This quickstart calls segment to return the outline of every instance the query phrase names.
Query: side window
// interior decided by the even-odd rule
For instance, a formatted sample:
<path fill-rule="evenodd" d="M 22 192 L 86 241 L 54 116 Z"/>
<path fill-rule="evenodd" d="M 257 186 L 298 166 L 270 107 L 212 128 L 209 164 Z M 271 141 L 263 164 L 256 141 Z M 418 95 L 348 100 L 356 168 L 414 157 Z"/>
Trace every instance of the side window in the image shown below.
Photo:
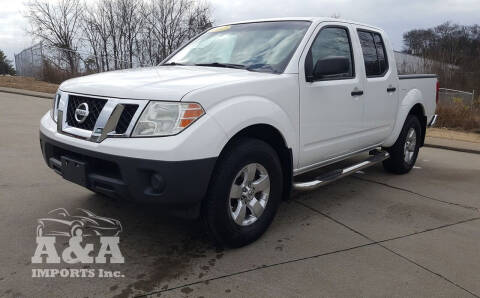
<path fill-rule="evenodd" d="M 353 56 L 349 34 L 347 28 L 341 27 L 326 27 L 319 32 L 314 41 L 310 49 L 306 59 L 305 66 L 306 76 L 308 81 L 319 80 L 345 79 L 354 77 Z"/>
<path fill-rule="evenodd" d="M 366 72 L 367 77 L 372 77 L 381 76 L 387 72 L 388 68 L 388 63 L 385 46 L 381 37 L 380 34 L 367 31 L 358 30 L 358 34 L 360 41 L 362 49 Z"/>
<path fill-rule="evenodd" d="M 381 74 L 387 73 L 388 67 L 386 51 L 383 41 L 379 33 L 374 33 L 373 35 L 377 51 L 377 55 L 379 63 L 380 71 Z"/>

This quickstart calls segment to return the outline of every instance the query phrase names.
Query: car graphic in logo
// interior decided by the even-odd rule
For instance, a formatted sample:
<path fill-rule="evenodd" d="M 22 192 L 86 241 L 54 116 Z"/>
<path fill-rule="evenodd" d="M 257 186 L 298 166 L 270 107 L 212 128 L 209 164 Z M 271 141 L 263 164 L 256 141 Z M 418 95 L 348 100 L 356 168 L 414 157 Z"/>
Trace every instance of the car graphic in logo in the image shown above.
<path fill-rule="evenodd" d="M 87 118 L 89 114 L 89 107 L 87 103 L 82 103 L 77 106 L 77 107 L 74 114 L 75 120 L 80 124 L 84 122 Z"/>
<path fill-rule="evenodd" d="M 77 211 L 74 215 L 70 215 L 66 209 L 62 208 L 58 208 L 49 212 L 50 217 L 42 218 L 38 219 L 37 233 L 37 237 L 52 236 L 65 236 L 69 237 L 78 236 L 108 236 L 115 237 L 122 231 L 122 227 L 120 221 L 113 219 L 96 215 L 90 211 L 84 209 L 78 208 Z"/>

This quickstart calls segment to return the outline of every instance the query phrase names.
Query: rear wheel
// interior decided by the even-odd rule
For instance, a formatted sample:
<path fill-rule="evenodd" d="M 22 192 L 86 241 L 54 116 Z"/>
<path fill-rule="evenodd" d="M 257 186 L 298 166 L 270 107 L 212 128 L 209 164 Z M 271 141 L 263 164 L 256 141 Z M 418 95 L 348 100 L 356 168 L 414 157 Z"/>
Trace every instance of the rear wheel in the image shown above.
<path fill-rule="evenodd" d="M 246 245 L 258 239 L 266 230 L 272 221 L 281 200 L 283 188 L 282 170 L 278 156 L 273 148 L 261 140 L 244 138 L 231 145 L 229 150 L 221 157 L 212 177 L 212 182 L 209 189 L 207 197 L 202 209 L 202 216 L 209 234 L 220 244 L 232 247 L 238 247 Z"/>
<path fill-rule="evenodd" d="M 409 115 L 406 120 L 401 132 L 397 140 L 393 146 L 385 149 L 390 153 L 390 158 L 383 162 L 383 166 L 387 171 L 398 174 L 404 174 L 409 172 L 413 167 L 417 159 L 420 146 L 421 134 L 421 126 L 417 117 L 413 115 Z"/>

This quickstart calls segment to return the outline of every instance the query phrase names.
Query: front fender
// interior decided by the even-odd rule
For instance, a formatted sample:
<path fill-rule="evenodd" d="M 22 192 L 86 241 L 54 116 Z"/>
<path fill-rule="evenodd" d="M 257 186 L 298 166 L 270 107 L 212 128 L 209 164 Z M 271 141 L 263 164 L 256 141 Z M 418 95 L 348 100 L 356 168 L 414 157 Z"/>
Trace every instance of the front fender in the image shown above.
<path fill-rule="evenodd" d="M 223 128 L 228 138 L 224 145 L 236 134 L 245 128 L 253 125 L 262 124 L 266 124 L 275 128 L 281 133 L 288 148 L 292 149 L 294 165 L 296 161 L 298 146 L 295 145 L 298 141 L 293 119 L 289 118 L 287 113 L 276 103 L 265 98 L 254 96 L 242 96 L 228 99 L 221 102 L 209 109 L 208 114 L 217 121 L 219 125 Z"/>
<path fill-rule="evenodd" d="M 396 118 L 395 124 L 391 134 L 384 142 L 381 146 L 388 147 L 393 145 L 396 141 L 400 134 L 406 119 L 408 115 L 411 110 L 416 104 L 420 104 L 422 108 L 424 116 L 425 114 L 425 108 L 423 104 L 424 100 L 423 95 L 421 91 L 417 89 L 411 89 L 402 100 L 399 107 Z"/>

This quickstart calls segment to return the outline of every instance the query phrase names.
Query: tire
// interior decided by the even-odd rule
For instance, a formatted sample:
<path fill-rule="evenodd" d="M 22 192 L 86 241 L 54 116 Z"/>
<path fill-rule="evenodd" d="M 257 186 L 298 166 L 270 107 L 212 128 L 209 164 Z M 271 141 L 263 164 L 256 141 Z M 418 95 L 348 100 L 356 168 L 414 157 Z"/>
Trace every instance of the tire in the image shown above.
<path fill-rule="evenodd" d="M 37 237 L 43 237 L 44 235 L 44 228 L 43 224 L 39 224 L 37 227 L 36 231 Z"/>
<path fill-rule="evenodd" d="M 255 241 L 267 230 L 275 215 L 282 196 L 283 186 L 283 179 L 281 163 L 277 154 L 271 146 L 261 140 L 248 138 L 243 138 L 233 142 L 220 158 L 213 173 L 207 196 L 202 207 L 202 218 L 208 233 L 218 245 L 234 248 L 244 246 Z"/>
<path fill-rule="evenodd" d="M 70 230 L 70 234 L 72 237 L 77 236 L 82 236 L 83 234 L 83 228 L 81 224 L 77 223 L 73 223 Z"/>
<path fill-rule="evenodd" d="M 413 115 L 408 115 L 398 139 L 392 147 L 386 149 L 391 157 L 383 162 L 384 169 L 391 173 L 400 174 L 406 174 L 412 169 L 415 164 L 418 155 L 422 133 L 421 125 L 419 119 Z M 414 134 L 415 142 L 412 141 L 412 134 Z"/>

